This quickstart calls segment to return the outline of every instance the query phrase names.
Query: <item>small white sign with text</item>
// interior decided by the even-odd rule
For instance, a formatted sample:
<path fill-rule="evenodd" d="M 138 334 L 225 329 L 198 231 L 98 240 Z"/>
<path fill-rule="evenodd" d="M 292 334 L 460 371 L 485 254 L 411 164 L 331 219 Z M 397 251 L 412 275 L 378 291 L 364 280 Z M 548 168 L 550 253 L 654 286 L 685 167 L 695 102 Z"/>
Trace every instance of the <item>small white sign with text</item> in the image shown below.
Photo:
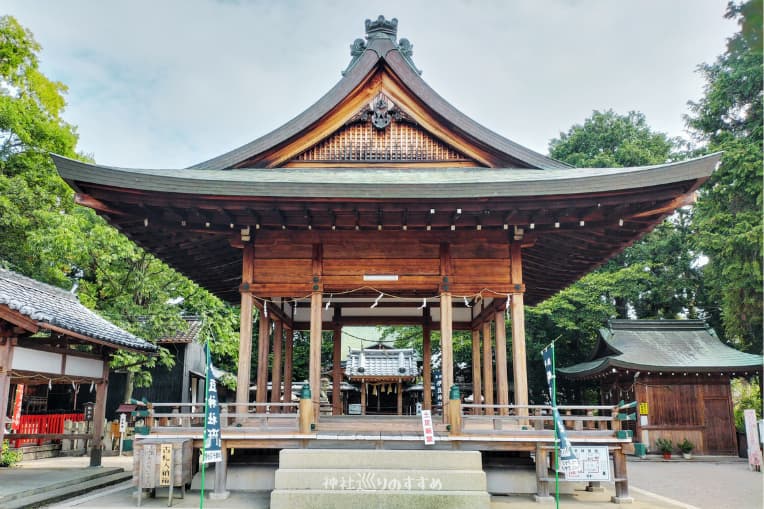
<path fill-rule="evenodd" d="M 432 418 L 430 410 L 422 410 L 421 413 L 422 423 L 424 435 L 424 441 L 425 445 L 433 445 L 435 442 L 433 425 Z"/>

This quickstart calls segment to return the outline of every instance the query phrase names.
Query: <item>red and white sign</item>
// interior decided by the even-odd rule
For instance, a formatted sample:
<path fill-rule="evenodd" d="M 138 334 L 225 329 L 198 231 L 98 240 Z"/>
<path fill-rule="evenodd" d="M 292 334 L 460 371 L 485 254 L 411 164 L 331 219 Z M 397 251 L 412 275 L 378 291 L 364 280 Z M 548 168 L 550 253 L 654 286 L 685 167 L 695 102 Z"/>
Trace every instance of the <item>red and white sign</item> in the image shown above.
<path fill-rule="evenodd" d="M 16 391 L 13 409 L 12 420 L 12 428 L 14 432 L 18 433 L 20 430 L 20 422 L 22 405 L 23 395 L 25 387 L 23 384 L 17 384 Z"/>
<path fill-rule="evenodd" d="M 433 424 L 430 410 L 422 410 L 421 413 L 422 423 L 424 434 L 424 441 L 425 445 L 432 445 L 435 443 L 434 434 Z"/>

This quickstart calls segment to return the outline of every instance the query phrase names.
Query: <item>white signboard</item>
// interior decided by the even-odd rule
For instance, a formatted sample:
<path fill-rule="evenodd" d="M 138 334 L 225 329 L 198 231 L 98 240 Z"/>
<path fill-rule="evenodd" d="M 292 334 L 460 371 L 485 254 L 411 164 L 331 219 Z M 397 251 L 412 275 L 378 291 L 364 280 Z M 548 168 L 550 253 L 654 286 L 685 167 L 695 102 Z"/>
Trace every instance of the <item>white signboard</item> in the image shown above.
<path fill-rule="evenodd" d="M 430 410 L 422 410 L 421 414 L 423 430 L 424 434 L 424 441 L 425 445 L 432 445 L 435 443 L 434 436 L 434 432 L 432 419 Z"/>
<path fill-rule="evenodd" d="M 127 426 L 126 416 L 125 412 L 120 414 L 119 427 L 119 432 L 122 433 L 126 432 Z"/>
<path fill-rule="evenodd" d="M 577 460 L 570 465 L 564 472 L 566 481 L 607 481 L 611 480 L 609 455 L 608 451 L 608 447 L 591 447 L 573 446 L 572 450 Z"/>

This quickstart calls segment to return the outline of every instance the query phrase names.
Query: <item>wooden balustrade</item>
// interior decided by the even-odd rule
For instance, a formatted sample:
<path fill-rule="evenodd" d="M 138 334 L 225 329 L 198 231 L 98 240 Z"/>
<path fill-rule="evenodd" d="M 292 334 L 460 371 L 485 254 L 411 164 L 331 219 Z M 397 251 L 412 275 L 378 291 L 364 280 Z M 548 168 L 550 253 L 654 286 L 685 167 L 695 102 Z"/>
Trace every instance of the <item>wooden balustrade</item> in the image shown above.
<path fill-rule="evenodd" d="M 221 429 L 235 429 L 241 431 L 295 431 L 298 427 L 298 403 L 251 403 L 244 405 L 233 403 L 219 403 Z M 187 429 L 202 428 L 204 424 L 205 411 L 203 403 L 152 403 L 147 420 L 153 420 L 152 429 L 159 432 L 166 431 L 182 432 Z M 246 413 L 238 413 L 242 407 L 246 408 Z"/>

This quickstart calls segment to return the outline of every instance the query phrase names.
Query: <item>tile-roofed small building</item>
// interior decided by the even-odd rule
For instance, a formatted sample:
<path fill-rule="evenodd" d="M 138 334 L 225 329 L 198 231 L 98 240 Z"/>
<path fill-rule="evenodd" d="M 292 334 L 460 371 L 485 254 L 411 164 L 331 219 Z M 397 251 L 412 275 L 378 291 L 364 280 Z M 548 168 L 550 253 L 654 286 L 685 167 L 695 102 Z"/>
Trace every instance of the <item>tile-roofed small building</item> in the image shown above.
<path fill-rule="evenodd" d="M 764 360 L 762 356 L 742 352 L 723 344 L 713 330 L 703 320 L 612 320 L 600 332 L 601 337 L 589 361 L 558 369 L 561 378 L 576 381 L 594 380 L 599 384 L 601 404 L 609 404 L 621 400 L 638 402 L 638 417 L 634 424 L 635 440 L 645 443 L 649 449 L 656 450 L 655 443 L 657 438 L 667 438 L 675 444 L 687 439 L 695 445 L 695 452 L 702 454 L 735 454 L 737 450 L 731 395 L 730 381 L 731 377 L 750 377 L 761 373 Z"/>
<path fill-rule="evenodd" d="M 702 373 L 734 372 L 741 373 L 761 371 L 763 356 L 741 352 L 722 343 L 714 331 L 702 320 L 611 320 L 608 327 L 600 330 L 601 337 L 592 357 L 589 361 L 558 369 L 561 375 L 570 378 L 581 378 L 592 377 L 615 368 L 642 370 L 679 370 L 683 372 Z"/>
<path fill-rule="evenodd" d="M 202 319 L 200 317 L 193 315 L 188 315 L 183 317 L 183 319 L 187 325 L 187 329 L 179 329 L 175 331 L 175 333 L 158 339 L 156 343 L 163 344 L 167 344 L 190 343 L 196 340 L 199 336 L 203 323 Z"/>
<path fill-rule="evenodd" d="M 414 349 L 383 349 L 369 348 L 367 349 L 351 349 L 346 360 L 345 374 L 350 379 L 376 379 L 380 378 L 403 379 L 412 379 L 418 375 L 417 356 Z"/>
<path fill-rule="evenodd" d="M 114 325 L 80 303 L 76 295 L 57 287 L 43 283 L 9 270 L 0 269 L 0 305 L 5 305 L 36 322 L 42 328 L 64 333 L 73 332 L 109 346 L 147 352 L 157 352 L 157 346 Z"/>

